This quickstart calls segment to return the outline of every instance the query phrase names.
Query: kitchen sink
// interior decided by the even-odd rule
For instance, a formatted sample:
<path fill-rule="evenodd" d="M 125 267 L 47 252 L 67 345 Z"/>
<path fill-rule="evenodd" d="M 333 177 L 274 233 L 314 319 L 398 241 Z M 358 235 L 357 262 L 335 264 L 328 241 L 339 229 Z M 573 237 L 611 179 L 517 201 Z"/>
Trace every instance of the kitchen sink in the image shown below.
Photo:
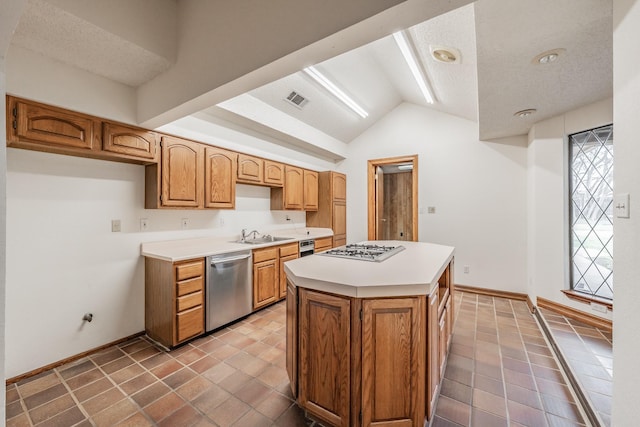
<path fill-rule="evenodd" d="M 276 237 L 267 235 L 258 238 L 241 240 L 236 241 L 235 243 L 240 243 L 253 245 L 260 244 L 277 242 L 291 240 L 295 238 L 285 237 Z"/>

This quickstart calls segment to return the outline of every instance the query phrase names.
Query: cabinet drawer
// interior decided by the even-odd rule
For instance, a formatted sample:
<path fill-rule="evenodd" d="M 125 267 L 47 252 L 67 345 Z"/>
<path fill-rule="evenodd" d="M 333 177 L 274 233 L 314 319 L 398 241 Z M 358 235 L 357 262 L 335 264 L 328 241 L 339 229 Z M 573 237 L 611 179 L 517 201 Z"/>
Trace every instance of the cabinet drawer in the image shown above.
<path fill-rule="evenodd" d="M 259 263 L 264 261 L 277 259 L 278 255 L 278 247 L 268 247 L 270 248 L 258 249 L 253 251 L 253 260 L 254 264 Z"/>
<path fill-rule="evenodd" d="M 203 304 L 203 292 L 199 291 L 183 296 L 177 298 L 176 308 L 177 312 L 180 312 Z"/>
<path fill-rule="evenodd" d="M 293 255 L 297 255 L 298 253 L 299 245 L 297 242 L 294 244 L 290 244 L 282 246 L 279 249 L 279 253 L 280 257 L 283 257 Z"/>
<path fill-rule="evenodd" d="M 181 281 L 187 279 L 193 278 L 204 274 L 204 263 L 202 259 L 197 261 L 176 265 L 176 281 Z"/>
<path fill-rule="evenodd" d="M 176 339 L 177 343 L 198 335 L 204 332 L 204 311 L 201 305 L 177 314 L 176 319 Z"/>
<path fill-rule="evenodd" d="M 333 245 L 333 237 L 328 237 L 316 239 L 315 240 L 315 252 L 323 251 L 326 250 L 330 249 Z"/>
<path fill-rule="evenodd" d="M 199 276 L 194 278 L 182 281 L 177 283 L 177 289 L 176 294 L 178 297 L 189 294 L 195 292 L 204 290 L 204 284 L 203 277 Z"/>

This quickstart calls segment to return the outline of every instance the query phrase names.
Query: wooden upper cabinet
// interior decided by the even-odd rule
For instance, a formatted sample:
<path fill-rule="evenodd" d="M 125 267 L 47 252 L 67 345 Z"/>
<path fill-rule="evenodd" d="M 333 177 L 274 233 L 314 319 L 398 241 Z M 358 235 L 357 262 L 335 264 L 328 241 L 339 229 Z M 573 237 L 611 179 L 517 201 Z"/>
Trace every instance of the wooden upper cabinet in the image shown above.
<path fill-rule="evenodd" d="M 284 203 L 284 209 L 302 210 L 304 202 L 304 182 L 303 169 L 293 166 L 285 165 Z"/>
<path fill-rule="evenodd" d="M 331 175 L 332 184 L 333 200 L 336 201 L 346 201 L 346 177 L 344 174 L 332 172 Z"/>
<path fill-rule="evenodd" d="M 257 184 L 263 183 L 263 173 L 264 163 L 263 159 L 239 153 L 238 156 L 237 181 Z"/>
<path fill-rule="evenodd" d="M 281 163 L 268 160 L 264 160 L 264 183 L 270 186 L 277 186 L 279 187 L 284 185 L 284 165 Z"/>
<path fill-rule="evenodd" d="M 304 192 L 303 196 L 304 204 L 303 209 L 306 211 L 318 211 L 318 173 L 314 171 L 304 170 Z"/>
<path fill-rule="evenodd" d="M 162 136 L 161 201 L 162 206 L 173 207 L 187 207 L 198 208 L 203 206 L 203 167 L 204 145 L 174 137 Z"/>
<path fill-rule="evenodd" d="M 103 150 L 117 154 L 153 161 L 157 161 L 159 138 L 157 133 L 143 129 L 107 122 L 103 122 Z"/>
<path fill-rule="evenodd" d="M 23 145 L 19 143 L 30 143 L 41 144 L 42 151 L 57 151 L 43 149 L 47 147 L 59 147 L 89 152 L 100 150 L 100 122 L 93 117 L 55 107 L 49 106 L 34 102 L 7 97 L 8 130 L 8 146 L 16 146 L 22 148 L 38 149 L 37 145 Z"/>
<path fill-rule="evenodd" d="M 237 169 L 237 153 L 215 147 L 205 147 L 205 194 L 204 207 L 209 208 L 235 208 L 235 188 Z"/>

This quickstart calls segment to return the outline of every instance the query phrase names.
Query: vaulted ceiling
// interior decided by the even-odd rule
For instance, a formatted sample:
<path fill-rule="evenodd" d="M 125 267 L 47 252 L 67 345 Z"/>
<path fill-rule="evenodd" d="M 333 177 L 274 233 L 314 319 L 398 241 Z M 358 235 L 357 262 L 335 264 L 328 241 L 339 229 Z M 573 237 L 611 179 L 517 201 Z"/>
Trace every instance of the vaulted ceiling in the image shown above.
<path fill-rule="evenodd" d="M 138 89 L 139 123 L 156 127 L 188 114 L 270 136 L 273 140 L 294 141 L 299 149 L 329 158 L 341 158 L 327 146 L 347 144 L 404 101 L 476 121 L 481 140 L 525 134 L 535 122 L 612 95 L 612 5 L 610 0 L 533 0 L 526 1 L 492 0 L 438 2 L 375 0 L 365 16 L 349 10 L 351 19 L 308 34 L 301 22 L 289 22 L 307 13 L 303 9 L 264 18 L 264 27 L 256 34 L 255 26 L 262 22 L 259 14 L 248 18 L 250 1 L 233 4 L 206 2 L 208 13 L 219 11 L 216 23 L 224 27 L 215 34 L 229 39 L 216 41 L 228 51 L 218 50 L 218 61 L 195 59 L 205 29 L 191 28 L 210 21 L 202 10 L 199 2 L 166 0 L 151 2 L 85 2 L 74 0 L 28 0 L 10 43 Z M 405 27 L 436 96 L 436 103 L 426 103 L 390 33 Z M 366 119 L 359 118 L 300 70 L 308 65 L 314 65 L 369 112 Z M 266 52 L 260 62 L 238 47 L 260 42 L 255 35 L 276 38 L 270 32 L 294 39 L 298 36 L 309 42 L 307 46 L 284 45 L 281 52 Z M 430 56 L 434 45 L 452 48 L 461 54 L 458 63 L 441 63 Z M 555 48 L 560 54 L 555 61 L 543 65 L 534 60 L 537 55 Z M 301 109 L 284 100 L 293 90 L 309 100 Z M 208 67 L 215 67 L 227 80 L 201 82 Z M 144 15 L 153 17 L 132 31 L 135 22 L 123 22 L 122 17 Z M 176 87 L 173 78 L 178 69 L 193 77 Z M 517 118 L 515 111 L 535 108 L 535 114 Z M 235 17 L 234 25 L 224 22 L 223 16 Z M 364 18 L 367 26 L 353 23 Z M 286 59 L 268 62 L 279 55 Z M 166 84 L 165 95 L 157 93 Z"/>

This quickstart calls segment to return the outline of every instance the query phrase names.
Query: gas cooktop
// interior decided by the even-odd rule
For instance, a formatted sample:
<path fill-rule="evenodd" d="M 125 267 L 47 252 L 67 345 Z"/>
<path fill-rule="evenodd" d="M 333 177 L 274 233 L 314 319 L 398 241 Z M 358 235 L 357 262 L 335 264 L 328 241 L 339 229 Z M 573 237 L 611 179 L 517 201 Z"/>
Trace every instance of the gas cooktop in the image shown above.
<path fill-rule="evenodd" d="M 406 248 L 403 246 L 388 246 L 372 244 L 349 244 L 345 246 L 333 249 L 320 253 L 320 255 L 368 261 L 379 262 L 383 261 L 400 252 Z"/>

